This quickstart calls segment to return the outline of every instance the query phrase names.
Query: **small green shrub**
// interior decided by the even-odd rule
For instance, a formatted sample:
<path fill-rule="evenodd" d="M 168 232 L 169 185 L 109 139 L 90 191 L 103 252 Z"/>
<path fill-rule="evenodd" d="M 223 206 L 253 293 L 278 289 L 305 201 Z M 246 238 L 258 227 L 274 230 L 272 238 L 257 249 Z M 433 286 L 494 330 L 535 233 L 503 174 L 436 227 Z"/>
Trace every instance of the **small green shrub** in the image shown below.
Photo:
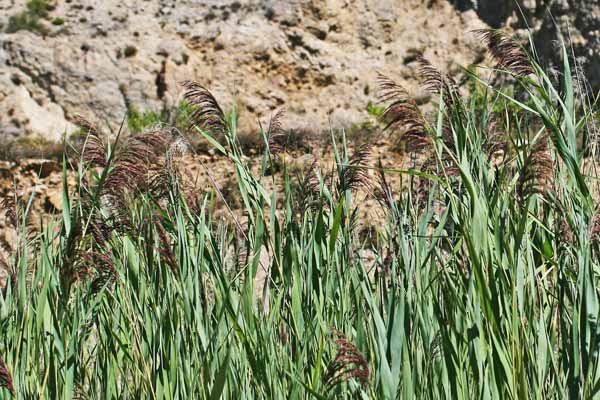
<path fill-rule="evenodd" d="M 52 10 L 53 6 L 49 2 L 48 0 L 30 0 L 27 4 L 27 12 L 31 14 L 40 18 L 46 18 L 48 14 L 48 11 Z"/>
<path fill-rule="evenodd" d="M 14 33 L 23 30 L 29 31 L 43 35 L 47 34 L 48 30 L 41 22 L 40 24 L 39 18 L 34 17 L 25 12 L 15 15 L 10 17 L 6 29 L 6 33 Z"/>
<path fill-rule="evenodd" d="M 130 130 L 135 133 L 138 133 L 143 131 L 147 128 L 159 123 L 165 122 L 165 114 L 153 111 L 145 111 L 141 112 L 136 109 L 132 107 L 127 113 L 127 125 Z"/>
<path fill-rule="evenodd" d="M 27 158 L 35 158 L 60 159 L 62 155 L 63 147 L 61 144 L 54 142 L 40 136 L 24 136 L 8 140 L 0 146 L 0 160 L 13 161 L 18 161 Z"/>
<path fill-rule="evenodd" d="M 48 33 L 48 28 L 43 25 L 41 19 L 47 18 L 49 10 L 54 9 L 47 0 L 30 0 L 26 5 L 26 10 L 25 10 L 10 17 L 5 31 L 8 33 L 14 33 L 18 31 L 25 30 L 44 35 Z"/>
<path fill-rule="evenodd" d="M 384 108 L 380 106 L 373 104 L 370 100 L 367 105 L 367 111 L 369 115 L 376 118 L 380 118 L 383 114 L 384 112 Z"/>
<path fill-rule="evenodd" d="M 347 137 L 350 143 L 363 143 L 372 141 L 373 138 L 378 129 L 377 125 L 370 121 L 366 121 L 361 123 L 351 125 L 347 132 Z"/>
<path fill-rule="evenodd" d="M 52 24 L 56 26 L 60 26 L 64 25 L 65 21 L 64 18 L 58 17 L 57 17 L 52 20 Z"/>
<path fill-rule="evenodd" d="M 137 48 L 133 46 L 129 45 L 124 48 L 123 53 L 124 57 L 129 58 L 135 56 L 137 53 Z"/>
<path fill-rule="evenodd" d="M 189 61 L 189 56 L 186 52 L 182 53 L 182 60 L 183 64 L 187 65 Z"/>

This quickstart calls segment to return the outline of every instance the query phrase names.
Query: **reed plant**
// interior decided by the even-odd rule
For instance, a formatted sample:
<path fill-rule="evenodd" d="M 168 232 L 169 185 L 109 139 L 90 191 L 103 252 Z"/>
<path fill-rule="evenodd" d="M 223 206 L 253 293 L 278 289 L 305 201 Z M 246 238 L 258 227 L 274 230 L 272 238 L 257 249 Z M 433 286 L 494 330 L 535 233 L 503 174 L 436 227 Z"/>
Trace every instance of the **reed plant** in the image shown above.
<path fill-rule="evenodd" d="M 453 79 L 419 56 L 424 86 L 440 101 L 435 115 L 423 115 L 408 92 L 389 77 L 380 76 L 382 133 L 416 159 L 413 169 L 401 169 L 374 159 L 369 143 L 349 150 L 343 132 L 332 130 L 333 168 L 315 163 L 301 175 L 288 167 L 284 142 L 285 115 L 278 112 L 262 131 L 265 145 L 260 174 L 250 169 L 238 142 L 236 110 L 226 114 L 210 91 L 195 82 L 185 82 L 186 100 L 193 107 L 187 132 L 160 125 L 131 136 L 123 134 L 109 144 L 93 123 L 78 121 L 88 134 L 76 164 L 64 158 L 63 216 L 40 226 L 30 223 L 30 204 L 12 195 L 2 202 L 19 238 L 5 263 L 11 274 L 0 300 L 0 398 L 93 399 L 306 399 L 416 399 L 596 398 L 600 396 L 599 326 L 600 226 L 598 199 L 596 104 L 577 79 L 568 49 L 562 46 L 564 62 L 559 80 L 547 74 L 530 52 L 499 31 L 479 31 L 497 65 L 494 69 L 467 73 L 473 90 L 466 94 Z M 217 185 L 207 192 L 184 184 L 180 161 L 188 134 L 201 135 L 234 166 L 241 210 L 229 209 L 226 221 L 214 219 L 213 205 L 224 199 Z M 376 199 L 383 222 L 368 238 L 361 234 L 359 213 L 365 195 Z M 77 177 L 75 185 L 67 185 L 69 170 Z"/>

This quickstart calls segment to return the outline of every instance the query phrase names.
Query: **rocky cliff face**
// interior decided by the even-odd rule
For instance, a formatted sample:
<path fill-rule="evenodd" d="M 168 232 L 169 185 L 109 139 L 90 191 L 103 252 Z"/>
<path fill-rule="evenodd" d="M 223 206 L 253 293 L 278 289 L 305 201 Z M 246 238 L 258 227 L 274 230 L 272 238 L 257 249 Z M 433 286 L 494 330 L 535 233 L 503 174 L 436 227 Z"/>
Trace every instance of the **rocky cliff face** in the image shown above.
<path fill-rule="evenodd" d="M 557 42 L 562 34 L 563 39 L 572 47 L 577 62 L 594 88 L 598 89 L 600 84 L 600 3 L 596 0 L 521 0 L 517 1 L 507 0 L 450 0 L 461 10 L 475 10 L 483 21 L 494 27 L 502 27 L 507 25 L 517 30 L 523 29 L 523 36 L 527 34 L 526 27 L 530 27 L 533 33 L 537 51 L 543 62 L 549 65 L 560 65 L 561 61 L 560 56 L 561 52 L 557 50 Z"/>
<path fill-rule="evenodd" d="M 598 89 L 600 85 L 600 4 L 597 0 L 562 0 L 551 3 L 549 10 L 555 21 L 551 17 L 548 13 L 537 13 L 537 22 L 536 40 L 537 46 L 546 60 L 557 62 L 556 56 L 557 52 L 554 44 L 558 38 L 558 31 L 572 46 L 578 62 L 593 86 Z"/>
<path fill-rule="evenodd" d="M 180 91 L 178 82 L 192 78 L 211 88 L 226 105 L 235 97 L 242 110 L 242 127 L 256 126 L 256 119 L 282 107 L 286 108 L 289 122 L 298 128 L 321 129 L 329 125 L 346 126 L 365 120 L 367 103 L 375 98 L 376 72 L 380 71 L 413 86 L 415 74 L 414 54 L 421 50 L 441 69 L 458 71 L 477 57 L 478 47 L 468 31 L 483 26 L 473 12 L 461 13 L 445 0 L 151 0 L 67 0 L 50 2 L 52 7 L 40 22 L 43 33 L 26 30 L 0 34 L 0 136 L 40 134 L 53 139 L 74 128 L 71 122 L 76 113 L 117 128 L 128 108 L 159 110 L 168 109 L 178 102 Z M 0 20 L 6 28 L 11 16 L 26 8 L 26 0 L 0 0 Z"/>

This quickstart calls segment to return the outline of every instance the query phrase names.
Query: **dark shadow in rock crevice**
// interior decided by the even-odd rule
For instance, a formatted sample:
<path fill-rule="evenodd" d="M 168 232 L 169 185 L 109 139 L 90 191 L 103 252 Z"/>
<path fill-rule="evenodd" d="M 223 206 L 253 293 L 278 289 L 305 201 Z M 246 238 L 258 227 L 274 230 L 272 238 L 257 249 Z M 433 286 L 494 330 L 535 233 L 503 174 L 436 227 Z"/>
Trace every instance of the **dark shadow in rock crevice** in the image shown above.
<path fill-rule="evenodd" d="M 460 11 L 475 10 L 479 16 L 485 23 L 494 28 L 498 28 L 504 25 L 509 16 L 517 9 L 517 3 L 513 0 L 448 0 Z"/>

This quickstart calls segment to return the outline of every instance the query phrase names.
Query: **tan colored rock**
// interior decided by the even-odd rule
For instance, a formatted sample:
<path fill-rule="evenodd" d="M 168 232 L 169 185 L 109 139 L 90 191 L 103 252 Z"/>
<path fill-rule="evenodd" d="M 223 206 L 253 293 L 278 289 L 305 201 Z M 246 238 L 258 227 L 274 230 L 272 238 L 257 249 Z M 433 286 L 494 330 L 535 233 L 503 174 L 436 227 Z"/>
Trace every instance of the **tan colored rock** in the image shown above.
<path fill-rule="evenodd" d="M 327 129 L 330 122 L 347 127 L 367 118 L 366 104 L 375 100 L 376 72 L 380 71 L 406 83 L 412 89 L 416 89 L 415 70 L 407 60 L 408 48 L 422 51 L 443 71 L 456 64 L 468 66 L 474 58 L 477 44 L 465 29 L 465 24 L 459 13 L 445 1 L 430 4 L 421 0 L 209 0 L 205 1 L 179 0 L 107 0 L 100 3 L 93 0 L 74 0 L 70 2 L 57 2 L 49 18 L 60 17 L 66 21 L 61 27 L 50 26 L 51 33 L 45 37 L 23 31 L 11 34 L 0 33 L 0 129 L 11 134 L 39 133 L 55 139 L 59 130 L 73 129 L 63 121 L 71 121 L 76 113 L 106 123 L 114 129 L 120 124 L 128 107 L 158 111 L 172 108 L 180 98 L 179 81 L 192 79 L 210 87 L 226 109 L 236 99 L 241 111 L 241 129 L 254 132 L 257 117 L 270 115 L 275 109 L 286 107 L 289 126 L 306 129 Z M 24 8 L 26 0 L 11 0 L 11 7 L 0 6 L 0 13 L 6 18 Z"/>
<path fill-rule="evenodd" d="M 44 198 L 43 207 L 45 212 L 50 214 L 62 211 L 63 207 L 62 198 L 62 188 L 59 186 L 55 187 L 50 187 L 44 194 Z"/>

